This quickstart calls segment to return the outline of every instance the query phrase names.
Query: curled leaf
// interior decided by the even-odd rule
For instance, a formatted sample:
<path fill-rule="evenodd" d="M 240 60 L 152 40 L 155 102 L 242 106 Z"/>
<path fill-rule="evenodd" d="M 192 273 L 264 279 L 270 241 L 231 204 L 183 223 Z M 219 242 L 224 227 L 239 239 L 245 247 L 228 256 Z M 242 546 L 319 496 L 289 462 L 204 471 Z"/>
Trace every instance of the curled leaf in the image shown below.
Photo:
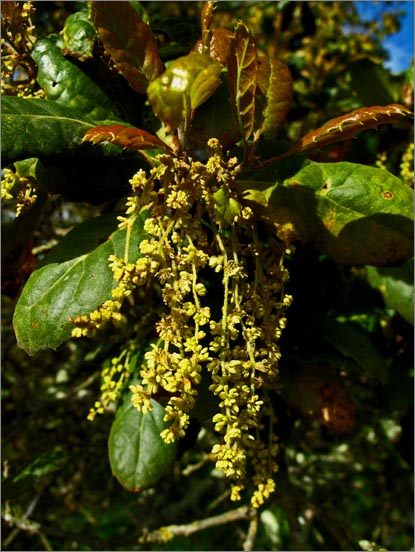
<path fill-rule="evenodd" d="M 236 121 L 243 136 L 247 140 L 253 132 L 255 117 L 255 96 L 257 85 L 257 54 L 254 40 L 248 29 L 243 23 L 239 23 L 230 44 L 230 54 L 228 60 L 228 81 L 231 94 L 231 103 Z"/>
<path fill-rule="evenodd" d="M 232 31 L 227 29 L 219 28 L 213 30 L 210 38 L 209 49 L 209 56 L 219 62 L 222 66 L 227 66 L 230 53 L 230 46 L 233 35 Z M 192 52 L 197 53 L 203 53 L 203 45 L 202 40 L 199 40 L 193 48 Z"/>
<path fill-rule="evenodd" d="M 156 40 L 150 28 L 141 18 L 138 13 L 129 2 L 105 1 L 93 1 L 91 5 L 91 17 L 99 37 L 119 72 L 121 73 L 135 91 L 145 94 L 149 82 L 162 73 L 163 67 L 158 51 Z"/>
<path fill-rule="evenodd" d="M 143 149 L 162 149 L 171 153 L 171 148 L 164 142 L 157 137 L 144 130 L 120 125 L 114 124 L 112 125 L 103 125 L 97 126 L 89 130 L 84 136 L 83 141 L 90 141 L 95 144 L 102 144 L 109 142 L 130 149 L 140 150 Z"/>
<path fill-rule="evenodd" d="M 265 56 L 258 59 L 258 86 L 265 99 L 265 107 L 263 114 L 262 133 L 269 135 L 278 131 L 283 125 L 292 104 L 293 86 L 291 74 L 287 66 L 281 61 L 277 59 L 268 60 Z"/>
<path fill-rule="evenodd" d="M 289 154 L 298 152 L 305 153 L 320 149 L 326 145 L 354 137 L 357 132 L 372 128 L 376 128 L 382 124 L 393 124 L 400 121 L 401 117 L 413 116 L 413 113 L 403 106 L 399 104 L 392 104 L 385 106 L 376 106 L 360 108 L 353 111 L 345 115 L 331 119 L 321 127 L 307 134 L 303 137 L 290 148 Z"/>
<path fill-rule="evenodd" d="M 219 76 L 221 69 L 220 64 L 205 54 L 191 54 L 180 58 L 170 64 L 166 71 L 158 78 L 151 82 L 148 88 L 148 97 L 155 113 L 161 120 L 172 128 L 177 128 L 184 120 L 189 110 L 193 110 L 206 101 L 215 91 L 221 83 Z"/>

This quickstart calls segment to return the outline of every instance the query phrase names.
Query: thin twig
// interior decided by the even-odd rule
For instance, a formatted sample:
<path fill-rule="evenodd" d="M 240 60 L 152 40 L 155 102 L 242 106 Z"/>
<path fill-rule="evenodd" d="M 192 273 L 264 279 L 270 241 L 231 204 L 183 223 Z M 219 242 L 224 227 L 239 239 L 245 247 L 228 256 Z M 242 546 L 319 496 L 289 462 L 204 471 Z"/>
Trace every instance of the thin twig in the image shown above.
<path fill-rule="evenodd" d="M 226 512 L 222 514 L 199 520 L 196 520 L 189 524 L 177 525 L 173 525 L 162 527 L 150 533 L 145 534 L 140 538 L 140 542 L 166 542 L 177 536 L 183 536 L 187 537 L 196 532 L 215 526 L 226 524 L 245 519 L 252 519 L 256 512 L 249 506 L 242 506 L 240 508 Z"/>

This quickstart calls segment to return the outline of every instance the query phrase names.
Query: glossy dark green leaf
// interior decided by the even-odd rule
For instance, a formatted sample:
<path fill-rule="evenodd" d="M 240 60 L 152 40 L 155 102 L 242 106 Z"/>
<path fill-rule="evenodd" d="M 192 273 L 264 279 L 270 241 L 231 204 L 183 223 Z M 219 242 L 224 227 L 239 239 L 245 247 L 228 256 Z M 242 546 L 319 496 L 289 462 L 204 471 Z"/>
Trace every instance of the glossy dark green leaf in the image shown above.
<path fill-rule="evenodd" d="M 275 59 L 270 60 L 266 57 L 262 57 L 258 59 L 258 85 L 265 100 L 265 107 L 263 114 L 262 133 L 269 135 L 275 134 L 283 125 L 292 104 L 293 86 L 291 74 L 288 68 L 282 61 Z"/>
<path fill-rule="evenodd" d="M 95 42 L 97 37 L 95 29 L 88 17 L 88 13 L 85 11 L 80 11 L 73 14 L 69 15 L 65 22 L 63 30 L 63 46 L 62 50 L 65 55 L 69 54 L 74 57 L 82 61 L 93 57 L 93 51 Z"/>
<path fill-rule="evenodd" d="M 255 96 L 257 85 L 257 54 L 254 40 L 248 29 L 243 23 L 239 23 L 230 44 L 230 54 L 228 60 L 228 81 L 231 94 L 231 105 L 237 122 L 242 135 L 247 140 L 253 132 L 255 117 Z"/>
<path fill-rule="evenodd" d="M 367 267 L 368 279 L 371 285 L 379 290 L 382 295 L 387 307 L 395 310 L 410 324 L 414 324 L 414 269 L 413 258 L 399 267 L 383 268 Z"/>
<path fill-rule="evenodd" d="M 121 73 L 135 91 L 145 94 L 149 83 L 162 73 L 163 67 L 162 62 L 158 53 L 156 40 L 149 26 L 142 20 L 137 11 L 129 2 L 105 1 L 93 1 L 91 5 L 91 17 L 97 32 L 105 48 L 119 72 Z"/>
<path fill-rule="evenodd" d="M 365 375 L 372 380 L 378 381 L 383 384 L 387 382 L 388 368 L 388 364 L 375 347 L 369 337 L 365 334 L 356 326 L 347 322 L 342 322 L 335 319 L 327 319 L 325 323 L 323 335 L 326 340 L 346 357 L 355 361 Z"/>
<path fill-rule="evenodd" d="M 169 426 L 163 420 L 165 410 L 159 403 L 151 399 L 152 410 L 145 414 L 140 413 L 131 403 L 129 393 L 125 402 L 118 410 L 111 431 L 109 439 L 109 458 L 112 471 L 115 476 L 123 487 L 130 491 L 137 491 L 154 485 L 166 471 L 174 460 L 178 443 L 167 444 L 161 439 L 160 433 Z"/>
<path fill-rule="evenodd" d="M 281 176 L 281 169 L 253 171 L 249 174 L 250 181 L 241 181 L 240 185 L 245 194 L 246 200 L 251 201 L 285 241 L 299 240 L 330 256 L 334 261 L 346 264 L 368 264 L 376 266 L 389 266 L 398 264 L 413 256 L 413 191 L 398 178 L 381 169 L 346 162 L 336 163 L 317 163 L 306 161 L 301 167 L 289 175 Z"/>
<path fill-rule="evenodd" d="M 112 103 L 100 87 L 76 65 L 64 57 L 60 48 L 47 38 L 43 38 L 36 42 L 32 51 L 32 56 L 38 66 L 37 81 L 44 90 L 46 98 L 62 105 L 76 110 L 95 120 L 102 120 L 112 116 Z"/>
<path fill-rule="evenodd" d="M 111 291 L 116 286 L 108 259 L 109 255 L 113 254 L 123 257 L 126 245 L 126 230 L 116 230 L 99 246 L 86 252 L 84 244 L 78 240 L 79 246 L 78 252 L 71 237 L 66 237 L 67 247 L 61 243 L 59 258 L 71 257 L 65 262 L 52 262 L 34 271 L 27 282 L 15 308 L 13 322 L 18 345 L 30 355 L 46 348 L 55 348 L 71 337 L 72 325 L 70 318 L 89 313 L 111 297 Z M 146 216 L 145 212 L 136 220 L 131 236 L 129 247 L 130 262 L 134 262 L 139 256 L 138 245 L 144 235 L 143 227 Z M 89 222 L 85 231 L 93 232 L 90 239 L 84 238 L 93 247 L 96 239 L 96 232 L 91 230 L 93 223 Z"/>
<path fill-rule="evenodd" d="M 154 111 L 158 118 L 172 128 L 177 128 L 184 120 L 187 114 L 205 102 L 216 90 L 221 83 L 219 76 L 221 69 L 220 64 L 206 55 L 195 53 L 179 58 L 170 64 L 166 71 L 148 86 L 148 97 Z"/>
<path fill-rule="evenodd" d="M 4 165 L 23 159 L 36 157 L 43 158 L 63 156 L 78 148 L 85 133 L 91 128 L 95 126 L 85 115 L 75 110 L 50 101 L 38 99 L 27 99 L 15 97 L 2 97 L 2 161 Z"/>

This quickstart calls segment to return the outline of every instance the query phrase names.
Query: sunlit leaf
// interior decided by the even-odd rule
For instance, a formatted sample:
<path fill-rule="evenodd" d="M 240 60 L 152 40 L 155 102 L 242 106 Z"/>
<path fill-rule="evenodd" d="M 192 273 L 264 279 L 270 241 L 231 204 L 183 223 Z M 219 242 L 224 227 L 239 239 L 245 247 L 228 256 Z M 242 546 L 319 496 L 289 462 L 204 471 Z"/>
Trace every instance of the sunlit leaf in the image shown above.
<path fill-rule="evenodd" d="M 268 135 L 275 134 L 283 125 L 292 104 L 293 86 L 291 74 L 288 68 L 284 63 L 277 59 L 270 60 L 266 57 L 260 57 L 258 60 L 258 85 L 262 94 L 265 98 L 265 107 L 263 114 L 262 133 Z"/>
<path fill-rule="evenodd" d="M 111 268 L 109 266 L 108 257 L 113 254 L 123 257 L 126 249 L 126 230 L 117 230 L 109 236 L 103 236 L 104 242 L 95 247 L 97 235 L 89 221 L 89 230 L 93 232 L 93 238 L 84 237 L 84 242 L 90 244 L 91 249 L 85 252 L 85 245 L 82 240 L 78 241 L 78 248 L 69 235 L 65 237 L 69 245 L 65 248 L 64 239 L 60 246 L 60 254 L 64 259 L 68 254 L 71 258 L 62 262 L 51 262 L 33 272 L 26 284 L 15 308 L 13 323 L 18 345 L 29 354 L 34 354 L 40 350 L 48 348 L 55 348 L 71 337 L 73 325 L 70 319 L 83 314 L 88 314 L 104 302 L 111 299 L 111 291 L 116 285 Z M 143 228 L 146 216 L 144 212 L 136 221 L 130 236 L 129 262 L 134 262 L 139 256 L 138 244 L 145 234 Z M 82 233 L 81 225 L 75 230 Z"/>
<path fill-rule="evenodd" d="M 113 116 L 113 105 L 110 99 L 94 81 L 76 65 L 64 57 L 60 48 L 47 38 L 37 40 L 31 54 L 38 67 L 37 81 L 44 90 L 46 98 L 67 107 L 72 108 L 96 120 L 101 120 Z"/>
<path fill-rule="evenodd" d="M 228 60 L 228 79 L 231 96 L 231 105 L 237 122 L 242 135 L 247 140 L 253 132 L 255 117 L 255 96 L 257 84 L 257 54 L 254 40 L 246 26 L 242 23 L 239 23 L 234 33 L 230 46 L 230 54 Z"/>
<path fill-rule="evenodd" d="M 130 149 L 162 149 L 171 152 L 170 147 L 157 137 L 144 130 L 122 125 L 101 125 L 87 131 L 82 141 L 90 141 L 95 144 L 102 144 L 108 142 Z"/>
<path fill-rule="evenodd" d="M 368 264 L 378 266 L 394 266 L 413 256 L 413 191 L 398 178 L 384 170 L 347 162 L 335 163 L 317 163 L 305 161 L 301 167 L 294 167 L 290 175 L 281 175 L 281 166 L 249 172 L 250 180 L 240 180 L 240 186 L 246 200 L 250 202 L 275 229 L 280 238 L 289 242 L 298 240 L 305 244 L 311 245 L 337 262 L 347 264 Z M 269 181 L 275 178 L 274 185 Z"/>
<path fill-rule="evenodd" d="M 124 404 L 118 409 L 111 431 L 109 439 L 109 458 L 112 472 L 123 487 L 130 491 L 137 491 L 154 485 L 166 471 L 171 464 L 175 457 L 178 443 L 166 444 L 160 436 L 161 431 L 167 428 L 168 424 L 163 421 L 165 410 L 159 403 L 151 399 L 152 410 L 145 414 L 139 412 L 131 403 L 129 393 Z"/>
<path fill-rule="evenodd" d="M 82 113 L 76 110 L 50 101 L 39 99 L 12 97 L 2 97 L 2 138 L 1 142 L 2 162 L 6 165 L 17 160 L 36 157 L 41 158 L 57 157 L 67 155 L 73 150 L 79 148 L 83 136 L 87 130 L 95 125 Z"/>
<path fill-rule="evenodd" d="M 70 15 L 66 20 L 63 32 L 63 46 L 62 51 L 65 55 L 69 54 L 74 57 L 82 61 L 93 57 L 93 50 L 97 36 L 94 28 L 85 11 L 80 11 Z"/>
<path fill-rule="evenodd" d="M 180 58 L 171 63 L 163 75 L 151 82 L 148 88 L 148 94 L 149 100 L 157 117 L 172 128 L 177 128 L 184 120 L 188 112 L 193 110 L 206 101 L 215 91 L 221 83 L 219 76 L 221 69 L 220 64 L 206 55 L 194 53 Z"/>
<path fill-rule="evenodd" d="M 403 106 L 398 104 L 392 104 L 385 106 L 375 106 L 362 108 L 355 110 L 350 113 L 330 120 L 321 127 L 307 134 L 303 137 L 290 148 L 289 155 L 296 152 L 307 153 L 320 149 L 326 145 L 354 137 L 357 132 L 372 128 L 376 128 L 382 124 L 394 124 L 400 121 L 402 117 L 413 116 L 413 113 Z"/>
<path fill-rule="evenodd" d="M 150 28 L 140 17 L 138 13 L 127 1 L 93 1 L 91 5 L 91 17 L 99 37 L 119 72 L 123 75 L 133 89 L 145 95 L 148 83 L 161 74 L 163 69 L 162 62 L 158 53 L 156 40 Z"/>
<path fill-rule="evenodd" d="M 395 310 L 410 324 L 414 324 L 414 267 L 413 258 L 399 267 L 381 268 L 367 267 L 368 275 L 368 279 L 371 285 L 379 290 L 382 295 L 387 307 Z"/>
<path fill-rule="evenodd" d="M 230 47 L 233 36 L 233 32 L 227 29 L 219 28 L 213 30 L 210 38 L 209 49 L 209 56 L 216 60 L 224 66 L 227 66 L 230 53 Z M 203 45 L 202 40 L 199 40 L 193 48 L 192 52 L 201 53 L 203 52 Z"/>

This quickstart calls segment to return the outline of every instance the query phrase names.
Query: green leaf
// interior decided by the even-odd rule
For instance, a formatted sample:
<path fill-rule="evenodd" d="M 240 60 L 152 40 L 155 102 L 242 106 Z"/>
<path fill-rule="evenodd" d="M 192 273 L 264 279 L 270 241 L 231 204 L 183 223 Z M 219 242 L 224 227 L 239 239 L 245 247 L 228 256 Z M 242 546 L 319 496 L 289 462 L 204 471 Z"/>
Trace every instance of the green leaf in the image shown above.
<path fill-rule="evenodd" d="M 282 174 L 284 163 L 270 171 L 265 169 L 249 173 L 249 180 L 240 181 L 240 187 L 246 198 L 273 227 L 284 241 L 299 241 L 311 245 L 337 262 L 347 264 L 368 264 L 376 266 L 390 266 L 402 263 L 413 255 L 413 191 L 398 178 L 381 169 L 346 162 L 336 163 L 316 163 L 307 161 L 295 172 Z"/>
<path fill-rule="evenodd" d="M 218 191 L 213 194 L 213 196 L 215 203 L 214 207 L 216 215 L 221 223 L 222 227 L 228 227 L 235 219 L 240 213 L 241 207 L 238 201 L 231 197 L 230 192 L 228 187 L 223 185 Z"/>
<path fill-rule="evenodd" d="M 257 85 L 257 54 L 254 40 L 248 29 L 243 23 L 239 23 L 230 44 L 230 54 L 228 60 L 228 81 L 231 94 L 231 105 L 237 122 L 242 135 L 247 140 L 253 132 L 255 117 L 255 96 Z"/>
<path fill-rule="evenodd" d="M 323 336 L 326 340 L 346 357 L 355 361 L 365 375 L 372 380 L 385 384 L 387 380 L 388 372 L 388 366 L 385 360 L 367 336 L 354 325 L 346 322 L 341 322 L 335 319 L 329 319 L 325 320 Z"/>
<path fill-rule="evenodd" d="M 138 13 L 129 2 L 106 1 L 93 1 L 91 5 L 91 17 L 100 39 L 119 72 L 123 75 L 133 90 L 145 95 L 149 83 L 163 72 L 163 65 L 158 53 L 156 40 L 150 28 L 141 18 Z"/>
<path fill-rule="evenodd" d="M 27 99 L 15 97 L 2 97 L 2 159 L 4 166 L 15 161 L 34 157 L 43 158 L 63 156 L 78 148 L 86 131 L 95 126 L 85 115 L 73 109 L 43 99 Z"/>
<path fill-rule="evenodd" d="M 67 17 L 63 30 L 63 46 L 62 51 L 65 55 L 69 54 L 74 57 L 82 61 L 92 58 L 94 46 L 97 37 L 95 29 L 88 17 L 87 11 L 79 11 Z"/>
<path fill-rule="evenodd" d="M 380 291 L 387 307 L 396 310 L 409 324 L 414 324 L 414 273 L 413 258 L 399 267 L 383 268 L 367 267 L 368 279 L 371 285 Z"/>
<path fill-rule="evenodd" d="M 85 243 L 68 235 L 65 243 L 61 244 L 58 258 L 72 257 L 63 262 L 52 262 L 34 271 L 27 282 L 15 308 L 13 322 L 18 345 L 30 355 L 46 348 L 55 348 L 71 337 L 72 325 L 70 318 L 89 313 L 111 297 L 111 291 L 116 286 L 112 271 L 109 266 L 108 257 L 112 254 L 123 257 L 126 249 L 126 230 L 116 230 L 104 243 L 87 252 L 85 246 L 88 242 L 92 248 L 95 244 L 97 237 L 92 221 L 88 221 L 85 231 Z M 129 262 L 134 262 L 139 256 L 138 244 L 144 237 L 143 225 L 147 214 L 143 213 L 135 222 L 129 245 Z M 82 230 L 76 229 L 78 237 Z M 79 244 L 78 250 L 75 243 Z"/>
<path fill-rule="evenodd" d="M 68 460 L 68 455 L 58 448 L 44 453 L 39 456 L 14 477 L 13 482 L 18 482 L 18 481 L 29 477 L 37 480 L 50 473 L 52 473 L 60 469 L 64 463 Z"/>
<path fill-rule="evenodd" d="M 44 257 L 44 258 L 39 264 L 39 268 L 49 264 L 58 263 L 63 263 L 89 253 L 95 249 L 109 238 L 117 229 L 119 222 L 116 217 L 123 214 L 121 212 L 114 212 L 104 215 L 92 218 L 78 225 L 65 235 L 58 245 Z"/>
<path fill-rule="evenodd" d="M 177 59 L 171 63 L 165 72 L 150 84 L 147 91 L 150 103 L 157 117 L 171 128 L 177 128 L 184 120 L 189 111 L 194 110 L 208 99 L 216 90 L 221 83 L 219 76 L 221 69 L 220 64 L 206 55 L 194 53 Z"/>
<path fill-rule="evenodd" d="M 395 77 L 384 67 L 381 64 L 372 62 L 368 59 L 361 59 L 350 64 L 351 84 L 357 96 L 363 105 L 386 105 L 398 102 L 401 88 L 401 77 Z"/>
<path fill-rule="evenodd" d="M 169 425 L 163 421 L 165 410 L 159 403 L 151 399 L 152 410 L 145 414 L 140 413 L 131 403 L 129 394 L 125 402 L 118 410 L 111 431 L 109 439 L 109 458 L 112 472 L 124 488 L 131 491 L 137 491 L 154 485 L 166 471 L 173 461 L 176 454 L 177 443 L 166 444 L 159 435 Z"/>
<path fill-rule="evenodd" d="M 227 86 L 219 86 L 213 96 L 197 109 L 191 126 L 190 137 L 191 142 L 201 148 L 206 148 L 207 141 L 214 136 L 218 138 L 224 150 L 228 149 L 237 143 L 241 138 L 241 134 L 233 116 L 230 101 L 230 94 Z M 223 83 L 226 77 L 222 74 L 221 79 Z"/>
<path fill-rule="evenodd" d="M 112 112 L 113 106 L 111 101 L 97 84 L 79 68 L 63 56 L 59 47 L 46 37 L 37 41 L 34 46 L 31 54 L 38 66 L 37 81 L 44 90 L 47 99 L 76 110 L 95 120 L 101 120 L 113 116 Z"/>
<path fill-rule="evenodd" d="M 277 59 L 268 60 L 265 56 L 258 59 L 258 85 L 265 99 L 265 108 L 263 114 L 262 133 L 269 135 L 275 134 L 283 125 L 292 104 L 293 88 L 293 84 L 291 74 L 288 68 L 284 63 Z"/>

